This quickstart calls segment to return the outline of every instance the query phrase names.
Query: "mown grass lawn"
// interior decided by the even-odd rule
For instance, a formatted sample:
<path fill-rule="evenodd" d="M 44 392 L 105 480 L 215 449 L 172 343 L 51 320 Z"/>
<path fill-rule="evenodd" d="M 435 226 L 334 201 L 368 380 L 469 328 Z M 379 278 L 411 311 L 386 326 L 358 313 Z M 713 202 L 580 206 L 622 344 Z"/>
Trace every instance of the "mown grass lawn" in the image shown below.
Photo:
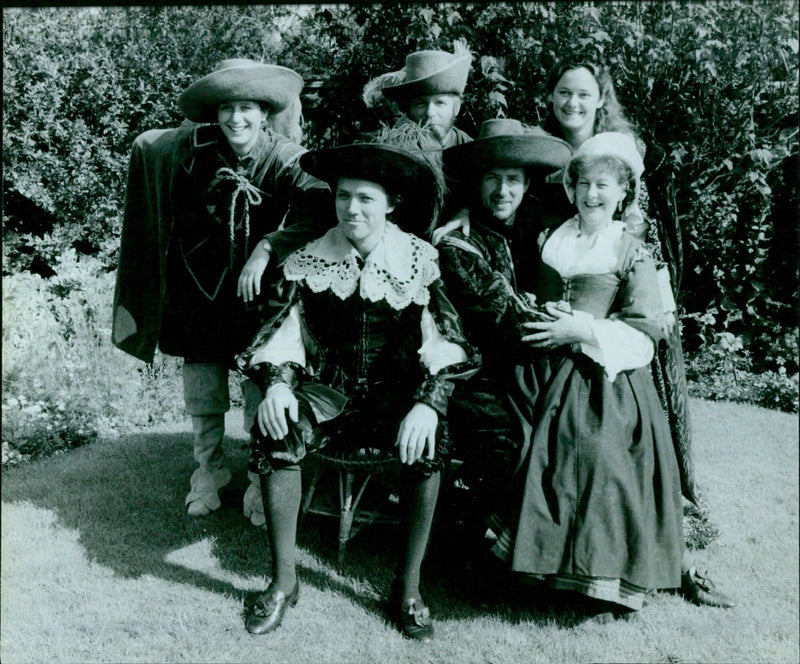
<path fill-rule="evenodd" d="M 194 521 L 183 515 L 183 500 L 191 466 L 189 423 L 109 440 L 34 464 L 4 471 L 2 489 L 2 625 L 0 655 L 4 664 L 58 662 L 269 662 L 279 663 L 524 662 L 800 662 L 798 643 L 798 417 L 736 404 L 692 401 L 697 471 L 720 535 L 709 548 L 696 554 L 697 560 L 740 605 L 729 611 L 696 607 L 674 595 L 656 594 L 632 620 L 603 625 L 579 622 L 571 611 L 546 604 L 531 587 L 515 586 L 508 598 L 481 605 L 470 591 L 470 578 L 449 562 L 447 537 L 434 540 L 423 589 L 436 619 L 437 639 L 428 646 L 407 642 L 385 621 L 383 599 L 391 579 L 395 548 L 392 527 L 369 528 L 348 545 L 349 562 L 341 574 L 333 564 L 336 541 L 334 520 L 310 516 L 302 528 L 300 554 L 301 600 L 276 633 L 254 638 L 243 630 L 242 607 L 248 593 L 265 587 L 268 564 L 263 532 L 254 529 L 240 515 L 246 457 L 238 419 L 230 418 L 228 450 L 236 471 L 234 483 L 223 495 L 223 509 L 211 517 Z"/>

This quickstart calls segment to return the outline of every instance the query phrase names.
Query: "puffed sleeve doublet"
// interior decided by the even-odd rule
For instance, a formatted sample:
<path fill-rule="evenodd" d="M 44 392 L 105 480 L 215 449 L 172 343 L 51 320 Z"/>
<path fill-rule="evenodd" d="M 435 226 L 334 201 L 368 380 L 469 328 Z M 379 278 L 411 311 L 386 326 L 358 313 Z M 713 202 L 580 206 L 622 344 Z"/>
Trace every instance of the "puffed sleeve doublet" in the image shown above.
<path fill-rule="evenodd" d="M 403 232 L 388 222 L 388 228 L 381 241 L 366 259 L 362 261 L 338 227 L 332 229 L 321 238 L 291 255 L 285 264 L 281 287 L 287 299 L 282 307 L 275 302 L 275 314 L 269 318 L 248 349 L 236 358 L 240 369 L 260 382 L 265 389 L 279 381 L 301 391 L 306 384 L 324 379 L 332 358 L 348 357 L 344 344 L 355 347 L 397 343 L 397 358 L 403 357 L 402 348 L 409 340 L 389 338 L 371 339 L 355 338 L 339 339 L 338 348 L 326 347 L 326 341 L 320 341 L 319 331 L 310 328 L 304 312 L 305 306 L 319 294 L 335 297 L 342 302 L 338 315 L 348 317 L 354 298 L 382 305 L 366 309 L 373 317 L 383 311 L 415 311 L 418 343 L 415 347 L 421 378 L 412 399 L 429 405 L 442 415 L 446 414 L 448 399 L 453 390 L 452 380 L 468 378 L 477 370 L 480 360 L 479 353 L 465 340 L 457 313 L 447 298 L 439 275 L 436 250 L 420 239 Z M 334 374 L 358 372 L 351 366 L 338 367 Z M 396 368 L 398 377 L 409 371 L 399 364 Z M 364 329 L 377 327 L 371 324 Z"/>

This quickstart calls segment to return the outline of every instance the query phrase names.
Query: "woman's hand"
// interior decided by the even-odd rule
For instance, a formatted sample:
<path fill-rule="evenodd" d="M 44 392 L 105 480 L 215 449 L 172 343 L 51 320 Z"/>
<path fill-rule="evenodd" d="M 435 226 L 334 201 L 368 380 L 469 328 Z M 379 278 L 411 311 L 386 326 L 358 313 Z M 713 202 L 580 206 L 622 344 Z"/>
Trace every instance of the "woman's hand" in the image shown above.
<path fill-rule="evenodd" d="M 259 405 L 257 413 L 257 420 L 262 434 L 268 435 L 274 440 L 281 440 L 287 435 L 289 430 L 286 415 L 288 409 L 291 421 L 296 423 L 298 419 L 298 402 L 293 392 L 289 386 L 284 384 L 276 384 L 269 388 L 265 397 Z"/>
<path fill-rule="evenodd" d="M 264 240 L 257 244 L 241 272 L 239 278 L 237 288 L 237 296 L 242 297 L 245 302 L 250 302 L 256 298 L 260 293 L 261 281 L 263 274 L 269 262 L 270 254 L 264 245 Z"/>
<path fill-rule="evenodd" d="M 421 402 L 417 402 L 402 421 L 399 428 L 396 444 L 399 448 L 399 456 L 402 463 L 412 464 L 420 458 L 427 447 L 427 459 L 433 459 L 435 454 L 435 435 L 438 422 L 438 414 L 433 408 Z"/>
<path fill-rule="evenodd" d="M 579 311 L 565 312 L 553 302 L 547 302 L 545 306 L 546 312 L 558 319 L 553 322 L 529 322 L 521 324 L 523 328 L 536 331 L 535 333 L 522 336 L 522 341 L 529 344 L 533 348 L 546 349 L 566 344 L 579 343 L 593 343 L 595 339 L 590 323 L 593 317 L 587 313 Z"/>

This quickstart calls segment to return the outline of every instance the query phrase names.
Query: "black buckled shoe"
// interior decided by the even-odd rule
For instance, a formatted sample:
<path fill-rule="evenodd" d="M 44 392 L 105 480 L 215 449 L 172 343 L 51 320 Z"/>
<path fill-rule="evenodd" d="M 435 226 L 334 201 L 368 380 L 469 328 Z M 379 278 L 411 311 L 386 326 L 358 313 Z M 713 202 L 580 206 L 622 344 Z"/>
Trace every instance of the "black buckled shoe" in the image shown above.
<path fill-rule="evenodd" d="M 285 613 L 288 607 L 296 605 L 299 597 L 299 580 L 291 593 L 287 595 L 281 591 L 275 590 L 270 586 L 265 592 L 260 593 L 253 605 L 249 610 L 246 619 L 246 630 L 252 634 L 265 634 L 278 628 L 281 624 Z"/>
<path fill-rule="evenodd" d="M 724 608 L 730 608 L 735 606 L 735 602 L 729 597 L 723 593 L 717 590 L 712 580 L 706 576 L 707 572 L 702 574 L 693 566 L 687 571 L 682 573 L 680 593 L 688 600 L 698 605 L 703 605 Z"/>
<path fill-rule="evenodd" d="M 412 598 L 403 602 L 396 617 L 399 629 L 408 638 L 423 642 L 430 642 L 435 634 L 428 607 L 419 599 Z"/>
<path fill-rule="evenodd" d="M 401 601 L 397 590 L 397 586 L 393 584 L 393 589 L 390 600 L 393 617 L 396 625 L 403 635 L 410 639 L 422 642 L 430 642 L 434 634 L 434 630 L 430 615 L 430 611 L 421 599 L 411 598 Z"/>

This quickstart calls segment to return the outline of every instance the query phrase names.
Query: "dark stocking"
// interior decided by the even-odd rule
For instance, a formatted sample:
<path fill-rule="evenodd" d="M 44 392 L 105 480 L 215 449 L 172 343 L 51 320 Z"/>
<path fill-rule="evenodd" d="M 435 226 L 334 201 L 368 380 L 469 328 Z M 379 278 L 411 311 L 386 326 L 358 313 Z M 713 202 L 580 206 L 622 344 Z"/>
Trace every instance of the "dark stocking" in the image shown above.
<path fill-rule="evenodd" d="M 420 570 L 427 546 L 440 485 L 441 473 L 437 472 L 428 477 L 421 477 L 412 471 L 407 473 L 408 482 L 402 496 L 402 515 L 401 534 L 406 539 L 401 545 L 402 554 L 398 562 L 397 575 L 398 590 L 403 600 L 410 598 L 420 598 L 419 590 Z"/>
<path fill-rule="evenodd" d="M 301 501 L 302 489 L 300 467 L 295 465 L 279 469 L 268 475 L 261 475 L 261 488 L 267 522 L 272 561 L 272 586 L 287 594 L 291 593 L 296 583 L 295 552 L 298 514 Z"/>

